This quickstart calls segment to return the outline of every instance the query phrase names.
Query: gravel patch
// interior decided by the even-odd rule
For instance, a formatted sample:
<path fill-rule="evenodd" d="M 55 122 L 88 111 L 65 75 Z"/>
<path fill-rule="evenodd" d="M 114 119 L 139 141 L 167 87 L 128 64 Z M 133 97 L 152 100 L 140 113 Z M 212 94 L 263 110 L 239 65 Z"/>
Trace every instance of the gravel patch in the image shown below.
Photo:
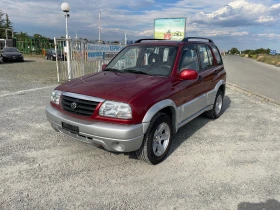
<path fill-rule="evenodd" d="M 0 64 L 0 71 L 1 75 L 0 80 L 0 95 L 25 89 L 30 89 L 39 87 L 46 86 L 57 83 L 56 68 L 56 64 L 52 61 L 48 61 L 41 57 L 37 57 L 25 57 L 25 62 L 14 62 L 4 63 Z"/>

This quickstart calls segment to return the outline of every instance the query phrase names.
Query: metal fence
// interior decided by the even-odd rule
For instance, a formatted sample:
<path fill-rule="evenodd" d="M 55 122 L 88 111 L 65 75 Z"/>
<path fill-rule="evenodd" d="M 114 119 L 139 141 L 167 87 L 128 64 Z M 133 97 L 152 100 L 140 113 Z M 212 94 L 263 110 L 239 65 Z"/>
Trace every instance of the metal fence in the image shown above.
<path fill-rule="evenodd" d="M 56 56 L 57 77 L 59 84 L 69 80 L 69 74 L 71 79 L 94 73 L 101 71 L 103 64 L 108 64 L 112 58 L 117 54 L 115 53 L 108 53 L 103 59 L 99 59 L 92 61 L 88 60 L 87 49 L 86 51 L 88 42 L 81 40 L 75 40 L 69 39 L 70 55 L 70 61 L 71 71 L 69 72 L 68 71 L 66 51 L 66 39 L 56 39 L 55 37 L 54 41 L 55 47 L 55 51 L 57 55 L 60 53 L 64 56 Z M 64 59 L 58 59 L 59 57 Z"/>

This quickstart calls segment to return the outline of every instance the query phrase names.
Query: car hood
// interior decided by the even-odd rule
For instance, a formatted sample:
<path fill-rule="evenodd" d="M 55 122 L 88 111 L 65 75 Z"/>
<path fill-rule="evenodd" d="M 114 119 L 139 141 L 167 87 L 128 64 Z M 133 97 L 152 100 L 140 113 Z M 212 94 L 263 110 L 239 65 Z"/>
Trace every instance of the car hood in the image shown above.
<path fill-rule="evenodd" d="M 140 92 L 154 84 L 166 79 L 165 77 L 158 77 L 154 76 L 142 75 L 130 73 L 123 73 L 111 72 L 107 71 L 105 72 L 101 72 L 90 76 L 86 76 L 76 79 L 75 79 L 60 86 L 57 89 L 65 92 L 69 92 L 91 96 L 115 101 L 126 102 L 136 94 Z"/>
<path fill-rule="evenodd" d="M 11 56 L 21 55 L 21 53 L 19 52 L 3 52 L 4 55 Z"/>

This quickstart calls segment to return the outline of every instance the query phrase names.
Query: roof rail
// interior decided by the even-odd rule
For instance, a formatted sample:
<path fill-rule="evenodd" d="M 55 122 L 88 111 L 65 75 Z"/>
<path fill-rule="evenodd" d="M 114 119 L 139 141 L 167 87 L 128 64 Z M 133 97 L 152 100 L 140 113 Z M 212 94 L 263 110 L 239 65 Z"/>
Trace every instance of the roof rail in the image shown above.
<path fill-rule="evenodd" d="M 209 42 L 214 44 L 213 40 L 209 39 L 210 38 L 198 37 L 186 37 L 181 41 L 184 42 L 188 42 L 190 38 L 191 39 L 199 39 L 208 40 Z"/>
<path fill-rule="evenodd" d="M 134 42 L 137 43 L 142 43 L 140 42 L 145 41 L 148 40 L 146 41 L 151 40 L 167 40 L 165 39 L 155 39 L 149 38 L 151 39 L 147 38 L 149 39 L 140 39 Z"/>

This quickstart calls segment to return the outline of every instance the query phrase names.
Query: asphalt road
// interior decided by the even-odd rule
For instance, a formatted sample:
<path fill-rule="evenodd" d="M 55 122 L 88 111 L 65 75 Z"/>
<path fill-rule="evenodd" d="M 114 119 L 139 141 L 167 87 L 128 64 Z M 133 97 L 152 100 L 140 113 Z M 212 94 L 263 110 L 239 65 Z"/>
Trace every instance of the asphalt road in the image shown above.
<path fill-rule="evenodd" d="M 260 62 L 247 58 L 231 55 L 233 56 L 227 56 L 223 58 L 227 73 L 228 82 L 238 85 L 240 87 L 244 88 L 253 92 L 259 94 L 277 101 L 280 103 L 280 67 L 277 67 Z"/>
<path fill-rule="evenodd" d="M 229 210 L 256 210 L 263 209 L 280 210 L 280 144 L 279 140 L 280 132 L 280 110 L 278 105 L 264 100 L 233 87 L 228 87 L 225 99 L 224 113 L 218 120 L 210 120 L 203 117 L 199 117 L 180 129 L 175 137 L 169 154 L 166 160 L 158 165 L 152 166 L 138 160 L 132 155 L 110 153 L 54 132 L 47 121 L 44 112 L 46 106 L 49 102 L 50 92 L 56 86 L 55 79 L 52 75 L 53 65 L 51 61 L 37 61 L 31 62 L 0 65 L 1 81 L 5 81 L 6 86 L 1 84 L 0 104 L 0 209 L 146 209 Z M 45 75 L 47 82 L 40 75 Z M 22 77 L 17 74 L 26 75 Z"/>

